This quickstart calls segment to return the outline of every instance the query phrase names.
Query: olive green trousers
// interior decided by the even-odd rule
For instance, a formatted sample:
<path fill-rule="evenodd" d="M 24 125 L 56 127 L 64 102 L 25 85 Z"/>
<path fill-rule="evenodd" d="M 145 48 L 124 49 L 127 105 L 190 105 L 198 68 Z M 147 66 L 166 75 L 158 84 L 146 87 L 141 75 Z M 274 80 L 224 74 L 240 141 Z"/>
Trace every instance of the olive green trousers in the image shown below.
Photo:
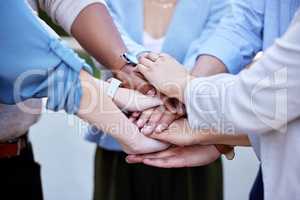
<path fill-rule="evenodd" d="M 126 155 L 124 153 L 104 150 L 100 148 L 97 148 L 95 162 L 95 177 L 94 200 L 223 200 L 223 188 L 222 167 L 221 160 L 219 160 L 210 165 L 201 167 L 174 169 L 163 169 L 151 167 L 140 164 L 131 165 L 126 163 L 125 159 Z"/>

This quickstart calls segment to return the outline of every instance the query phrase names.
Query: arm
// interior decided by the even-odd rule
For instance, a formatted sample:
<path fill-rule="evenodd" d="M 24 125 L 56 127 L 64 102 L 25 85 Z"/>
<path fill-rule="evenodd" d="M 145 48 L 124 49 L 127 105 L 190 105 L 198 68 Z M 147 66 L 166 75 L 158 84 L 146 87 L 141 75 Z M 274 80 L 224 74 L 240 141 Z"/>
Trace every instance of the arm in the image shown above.
<path fill-rule="evenodd" d="M 287 123 L 295 119 L 300 116 L 299 109 L 299 101 L 295 100 L 299 98 L 298 90 L 300 83 L 298 77 L 300 72 L 299 67 L 300 41 L 298 36 L 300 31 L 299 12 L 293 23 L 285 35 L 280 39 L 266 52 L 262 58 L 249 69 L 242 72 L 239 76 L 225 75 L 221 75 L 213 77 L 193 80 L 186 89 L 186 103 L 190 122 L 192 126 L 198 128 L 205 124 L 211 127 L 220 119 L 223 119 L 223 123 L 227 124 L 232 126 L 236 132 L 255 133 L 260 134 L 265 133 L 271 130 L 285 131 Z M 211 85 L 215 95 L 208 95 L 206 99 L 200 99 L 199 93 L 202 85 L 207 84 Z M 225 126 L 225 130 L 218 128 L 221 132 L 228 133 Z M 226 89 L 221 92 L 225 85 L 227 85 Z M 205 111 L 213 111 L 211 112 L 203 112 Z"/>
<path fill-rule="evenodd" d="M 146 123 L 146 127 L 142 129 L 142 133 L 149 135 L 155 130 L 156 132 L 160 132 L 168 128 L 169 125 L 175 120 L 185 115 L 184 111 L 181 113 L 171 112 L 166 109 L 159 108 L 151 112 L 144 112 L 141 116 L 138 125 L 139 127 L 143 127 Z M 225 0 L 215 0 L 210 3 L 210 8 L 205 25 L 202 30 L 200 37 L 196 40 L 190 45 L 190 49 L 198 48 L 199 45 L 208 39 L 210 35 L 214 32 L 220 20 L 229 9 L 229 1 Z M 194 59 L 189 57 L 193 56 L 188 53 L 188 57 L 186 58 L 185 65 L 190 66 L 194 65 L 194 63 L 189 63 L 187 62 Z M 182 108 L 185 107 L 178 101 L 175 105 Z M 207 74 L 200 72 L 194 76 L 203 76 Z M 206 67 L 210 69 L 212 67 Z M 205 66 L 207 65 L 202 65 Z"/>
<path fill-rule="evenodd" d="M 65 30 L 71 32 L 72 34 L 86 50 L 102 64 L 112 70 L 118 79 L 122 80 L 124 88 L 125 87 L 136 89 L 144 93 L 148 92 L 151 88 L 150 85 L 137 74 L 132 66 L 126 65 L 121 56 L 127 50 L 126 46 L 128 46 L 129 50 L 137 55 L 146 50 L 142 46 L 137 44 L 131 39 L 123 28 L 115 12 L 113 12 L 113 8 L 108 1 L 108 8 L 101 4 L 102 0 L 82 0 L 78 1 L 66 0 L 45 0 L 40 2 L 43 8 L 49 13 L 53 20 L 57 22 L 65 28 Z M 110 13 L 114 18 L 115 24 L 114 24 Z M 111 9 L 109 14 L 107 9 Z M 120 36 L 118 30 L 120 31 L 122 38 Z M 64 14 L 69 12 L 69 15 Z M 123 43 L 122 39 L 124 40 L 125 44 Z"/>
<path fill-rule="evenodd" d="M 198 57 L 199 57 L 199 53 L 198 51 L 207 40 L 213 35 L 216 30 L 218 30 L 218 26 L 220 22 L 224 17 L 228 16 L 231 11 L 231 2 L 227 0 L 213 0 L 212 2 L 211 0 L 209 14 L 207 17 L 207 21 L 203 29 L 199 38 L 192 42 L 186 54 L 185 60 L 184 61 L 184 65 L 187 66 L 196 66 L 195 63 L 196 62 Z M 210 66 L 214 67 L 211 65 L 206 65 L 211 63 L 203 63 L 202 67 L 203 66 L 207 66 L 201 68 L 210 68 Z M 202 71 L 198 74 L 206 75 L 206 73 L 202 73 Z M 203 57 L 207 57 L 204 54 Z"/>
<path fill-rule="evenodd" d="M 77 115 L 82 119 L 111 135 L 113 137 L 122 145 L 124 151 L 129 154 L 137 154 L 150 152 L 154 152 L 166 149 L 170 145 L 163 143 L 159 142 L 153 139 L 148 138 L 141 134 L 136 126 L 128 120 L 128 119 L 116 106 L 110 98 L 106 94 L 106 92 L 108 85 L 107 83 L 100 80 L 95 79 L 84 71 L 80 72 L 80 81 L 83 87 L 82 88 L 83 93 L 79 109 Z M 117 101 L 126 98 L 124 95 L 117 93 L 122 93 L 119 88 L 114 99 Z M 131 95 L 128 102 L 137 100 L 139 99 L 134 100 L 134 95 Z"/>
<path fill-rule="evenodd" d="M 217 133 L 211 129 L 192 129 L 189 125 L 187 119 L 179 119 L 171 124 L 168 129 L 161 133 L 151 135 L 152 138 L 169 143 L 179 146 L 203 145 L 211 145 L 220 144 L 234 146 L 249 146 L 250 144 L 247 135 L 240 135 L 238 136 L 234 134 L 230 135 L 223 134 Z"/>
<path fill-rule="evenodd" d="M 265 133 L 271 130 L 285 130 L 287 123 L 295 119 L 300 116 L 299 105 L 299 94 L 298 89 L 300 84 L 299 75 L 299 49 L 300 42 L 296 35 L 299 34 L 299 13 L 293 24 L 284 36 L 279 40 L 264 54 L 262 58 L 249 69 L 243 71 L 238 75 L 222 74 L 205 78 L 196 78 L 192 76 L 186 71 L 183 70 L 181 65 L 173 59 L 166 55 L 161 55 L 149 54 L 147 59 L 142 59 L 138 68 L 144 75 L 159 91 L 163 91 L 168 96 L 175 97 L 184 102 L 186 106 L 189 120 L 192 128 L 197 129 L 201 129 L 212 128 L 220 133 Z M 169 70 L 173 70 L 173 77 L 166 76 Z M 177 87 L 165 87 L 171 84 Z"/>
<path fill-rule="evenodd" d="M 67 48 L 58 40 L 50 36 L 47 30 L 45 30 L 24 1 L 14 0 L 10 1 L 0 3 L 0 18 L 1 22 L 0 33 L 1 46 L 0 53 L 2 69 L 0 75 L 0 102 L 13 104 L 19 102 L 32 98 L 39 98 L 48 97 L 47 108 L 55 111 L 64 110 L 71 114 L 76 114 L 84 120 L 93 123 L 107 131 L 121 142 L 128 153 L 133 153 L 157 151 L 165 148 L 169 146 L 143 136 L 137 129 L 121 112 L 105 94 L 105 82 L 101 88 L 101 81 L 100 83 L 93 79 L 91 75 L 83 70 L 89 71 L 89 67 L 71 50 Z M 116 97 L 121 99 L 125 96 L 116 95 Z M 107 110 L 103 110 L 104 105 Z M 158 106 L 156 102 L 154 106 Z"/>
<path fill-rule="evenodd" d="M 227 72 L 235 74 L 241 71 L 246 65 L 250 63 L 257 52 L 261 50 L 262 46 L 262 34 L 264 14 L 264 1 L 255 1 L 247 0 L 245 1 L 233 1 L 231 9 L 226 10 L 227 14 L 221 21 L 216 29 L 207 40 L 200 40 L 193 44 L 188 53 L 186 63 L 194 65 L 193 64 L 198 61 L 197 66 L 192 72 L 199 71 L 209 75 L 211 74 L 210 70 L 212 69 L 212 73 L 216 72 L 220 73 Z"/>
<path fill-rule="evenodd" d="M 85 49 L 101 63 L 113 69 L 120 70 L 126 63 L 121 59 L 120 55 L 127 51 L 125 46 L 106 8 L 104 0 L 81 0 L 77 1 L 69 0 L 39 0 L 40 7 L 48 13 L 54 21 L 62 26 L 65 30 L 73 35 Z"/>
<path fill-rule="evenodd" d="M 124 42 L 129 51 L 130 52 L 137 56 L 143 53 L 143 52 L 150 51 L 144 47 L 145 46 L 139 44 L 135 41 L 132 38 L 124 27 L 121 19 L 116 8 L 115 7 L 112 2 L 114 0 L 106 0 L 108 9 L 110 14 L 111 15 L 118 30 L 119 31 Z"/>
<path fill-rule="evenodd" d="M 143 93 L 144 94 L 148 93 L 149 91 L 153 89 L 153 87 L 148 84 L 140 74 L 134 71 L 135 68 L 130 65 L 126 65 L 120 70 L 114 70 L 113 72 L 116 77 L 121 80 L 122 80 L 122 85 L 127 88 L 131 88 L 139 91 Z M 128 51 L 138 57 L 138 56 L 142 56 L 143 52 L 147 52 L 148 50 L 144 48 L 144 47 L 133 40 L 127 32 L 127 31 L 123 26 L 122 21 L 118 15 L 118 13 L 112 2 L 109 0 L 107 0 L 107 8 L 109 11 L 110 15 L 111 15 L 116 26 L 126 47 L 128 48 Z M 112 66 L 106 65 L 107 68 L 112 69 L 114 69 L 110 67 Z M 102 61 L 97 60 L 100 62 Z"/>

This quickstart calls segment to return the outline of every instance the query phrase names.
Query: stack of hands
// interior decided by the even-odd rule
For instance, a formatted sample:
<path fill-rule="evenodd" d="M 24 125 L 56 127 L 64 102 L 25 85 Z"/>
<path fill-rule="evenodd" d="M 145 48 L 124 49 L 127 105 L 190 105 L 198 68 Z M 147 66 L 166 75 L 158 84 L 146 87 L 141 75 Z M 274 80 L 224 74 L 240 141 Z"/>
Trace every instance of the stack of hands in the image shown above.
<path fill-rule="evenodd" d="M 138 128 L 141 135 L 146 136 L 148 140 L 136 135 L 134 140 L 138 142 L 131 145 L 135 145 L 134 151 L 123 145 L 125 152 L 131 154 L 126 159 L 128 163 L 142 163 L 153 166 L 165 168 L 190 167 L 209 164 L 219 158 L 220 154 L 214 145 L 216 140 L 212 137 L 221 137 L 211 132 L 202 130 L 198 131 L 193 130 L 189 127 L 185 110 L 184 101 L 184 91 L 188 82 L 194 78 L 185 70 L 183 66 L 171 57 L 165 54 L 148 53 L 141 56 L 140 62 L 137 66 L 125 65 L 122 70 L 115 73 L 115 76 L 122 81 L 122 86 L 114 99 L 115 103 L 120 107 L 130 112 L 127 116 L 129 117 L 130 123 L 132 123 Z M 138 97 L 134 102 L 125 100 L 124 95 L 121 91 L 127 89 L 134 89 Z"/>

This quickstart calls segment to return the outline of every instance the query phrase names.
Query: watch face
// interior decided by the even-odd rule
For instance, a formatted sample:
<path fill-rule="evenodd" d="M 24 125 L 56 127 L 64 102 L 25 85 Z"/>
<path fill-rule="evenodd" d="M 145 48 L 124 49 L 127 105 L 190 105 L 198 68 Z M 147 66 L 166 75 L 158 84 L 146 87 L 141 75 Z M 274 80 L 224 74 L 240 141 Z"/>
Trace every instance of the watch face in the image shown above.
<path fill-rule="evenodd" d="M 124 53 L 123 56 L 123 57 L 127 62 L 129 64 L 137 65 L 139 62 L 136 56 L 132 54 L 128 53 Z"/>

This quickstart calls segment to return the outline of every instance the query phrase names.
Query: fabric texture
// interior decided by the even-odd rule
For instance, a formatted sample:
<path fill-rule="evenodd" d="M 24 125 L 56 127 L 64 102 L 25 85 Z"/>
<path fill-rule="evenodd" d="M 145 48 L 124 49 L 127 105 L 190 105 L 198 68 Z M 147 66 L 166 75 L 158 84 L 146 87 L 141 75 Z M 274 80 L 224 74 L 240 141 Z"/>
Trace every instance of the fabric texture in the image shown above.
<path fill-rule="evenodd" d="M 30 113 L 25 110 L 20 109 L 18 106 L 14 105 L 8 105 L 0 104 L 0 143 L 8 141 L 21 136 L 25 134 L 33 124 L 34 124 L 39 120 L 41 108 L 42 108 L 42 104 L 41 100 L 37 99 L 30 99 L 26 101 L 19 105 L 23 108 L 24 104 L 27 110 L 28 108 L 32 111 L 35 111 Z"/>
<path fill-rule="evenodd" d="M 222 168 L 220 160 L 210 165 L 201 167 L 176 169 L 163 169 L 151 167 L 139 164 L 137 165 L 130 165 L 125 162 L 125 153 L 120 152 L 108 151 L 98 148 L 96 153 L 95 166 L 95 173 L 94 200 L 176 200 L 223 200 L 223 191 Z"/>
<path fill-rule="evenodd" d="M 300 179 L 298 175 L 300 170 L 300 165 L 297 158 L 300 156 L 300 150 L 299 145 L 300 139 L 299 135 L 300 123 L 300 95 L 299 91 L 300 83 L 300 63 L 299 59 L 300 55 L 300 14 L 298 11 L 288 31 L 269 48 L 264 54 L 264 56 L 249 69 L 243 71 L 237 75 L 223 74 L 205 78 L 198 78 L 190 82 L 185 91 L 185 101 L 190 125 L 197 129 L 203 126 L 212 128 L 225 134 L 244 133 L 257 138 L 255 149 L 259 147 L 258 156 L 261 162 L 264 186 L 264 196 L 266 200 L 297 199 L 300 195 L 299 187 Z M 216 126 L 221 121 L 226 127 Z M 214 87 L 209 89 L 208 85 Z"/>
<path fill-rule="evenodd" d="M 0 81 L 0 102 L 6 104 L 14 104 L 32 98 L 39 98 L 48 97 L 47 108 L 56 111 L 64 109 L 67 113 L 76 113 L 80 105 L 81 93 L 81 87 L 79 77 L 80 70 L 84 69 L 91 72 L 91 68 L 70 49 L 66 47 L 63 43 L 56 38 L 52 37 L 41 25 L 25 1 L 12 0 L 8 2 L 2 2 L 0 7 L 1 11 L 0 18 L 1 21 L 0 34 L 1 43 L 2 47 L 0 51 L 1 66 Z"/>
<path fill-rule="evenodd" d="M 252 62 L 253 58 L 259 51 L 264 50 L 274 43 L 275 39 L 281 36 L 285 33 L 296 11 L 300 4 L 300 0 L 242 0 L 233 0 L 231 12 L 229 12 L 222 20 L 216 31 L 212 33 L 208 40 L 199 43 L 190 49 L 187 55 L 187 57 L 192 60 L 187 60 L 187 63 L 193 62 L 199 55 L 211 55 L 216 57 L 222 61 L 226 65 L 228 72 L 235 74 L 239 73 L 246 65 Z"/>
<path fill-rule="evenodd" d="M 0 104 L 0 120 L 1 118 L 0 127 L 0 141 L 6 141 L 13 138 L 16 138 L 24 134 L 31 126 L 37 122 L 40 116 L 36 111 L 40 109 L 42 105 L 42 101 L 39 99 L 30 99 L 24 104 L 28 105 L 35 110 L 35 114 L 30 113 L 26 113 L 16 106 L 14 105 L 8 105 Z M 39 0 L 27 0 L 34 11 L 37 11 L 39 6 L 48 13 L 50 13 L 52 20 L 64 26 L 65 30 L 69 32 L 73 23 L 75 19 L 82 9 L 91 4 L 100 2 L 105 4 L 105 2 L 100 0 L 92 0 L 70 1 L 65 1 Z M 42 24 L 53 37 L 56 37 L 56 33 L 41 20 L 40 21 Z M 63 11 L 67 11 L 68 15 Z"/>

